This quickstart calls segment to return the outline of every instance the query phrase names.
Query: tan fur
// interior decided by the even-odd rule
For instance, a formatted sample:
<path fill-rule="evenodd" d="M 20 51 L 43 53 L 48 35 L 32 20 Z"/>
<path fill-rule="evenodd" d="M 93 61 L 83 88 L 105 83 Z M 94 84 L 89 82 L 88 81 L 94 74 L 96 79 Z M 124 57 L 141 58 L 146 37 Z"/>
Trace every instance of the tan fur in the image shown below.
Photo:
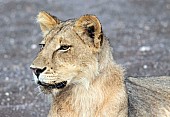
<path fill-rule="evenodd" d="M 56 17 L 52 16 L 50 18 L 50 14 L 45 12 L 40 12 L 37 19 L 40 24 L 43 34 L 44 38 L 41 43 L 45 45 L 31 65 L 31 68 L 36 68 L 43 69 L 44 67 L 48 67 L 44 72 L 40 74 L 39 79 L 41 81 L 52 84 L 56 82 L 68 81 L 67 86 L 62 89 L 47 89 L 41 86 L 40 87 L 44 93 L 52 93 L 53 99 L 49 113 L 48 117 L 127 117 L 127 97 L 125 89 L 123 77 L 124 77 L 123 70 L 120 66 L 115 63 L 112 57 L 109 42 L 103 34 L 101 25 L 98 19 L 93 15 L 85 15 L 77 19 L 73 20 L 68 20 L 64 22 L 59 21 Z M 71 46 L 68 51 L 57 50 L 63 45 L 69 45 Z"/>
<path fill-rule="evenodd" d="M 161 76 L 163 77 L 157 77 L 139 78 L 128 78 L 127 82 L 126 82 L 128 90 L 129 98 L 129 117 L 170 117 L 170 77 L 166 76 Z"/>

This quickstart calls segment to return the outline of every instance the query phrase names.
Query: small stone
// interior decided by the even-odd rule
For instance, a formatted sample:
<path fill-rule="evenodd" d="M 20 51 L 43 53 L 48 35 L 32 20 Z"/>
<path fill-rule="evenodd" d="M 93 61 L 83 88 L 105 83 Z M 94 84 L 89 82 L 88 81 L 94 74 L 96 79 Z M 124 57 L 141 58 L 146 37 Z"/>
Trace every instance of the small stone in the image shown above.
<path fill-rule="evenodd" d="M 170 9 L 170 4 L 167 4 L 166 7 L 168 9 Z"/>
<path fill-rule="evenodd" d="M 25 99 L 25 96 L 22 96 L 22 99 Z"/>
<path fill-rule="evenodd" d="M 9 56 L 5 54 L 4 57 L 5 59 L 9 58 Z"/>
<path fill-rule="evenodd" d="M 150 30 L 150 27 L 148 26 L 144 26 L 144 28 L 146 31 Z"/>
<path fill-rule="evenodd" d="M 2 100 L 1 105 L 4 105 L 4 102 Z"/>
<path fill-rule="evenodd" d="M 146 69 L 149 67 L 146 65 L 144 65 L 143 68 Z"/>
<path fill-rule="evenodd" d="M 9 69 L 5 67 L 3 69 L 4 73 L 5 72 Z"/>
<path fill-rule="evenodd" d="M 6 77 L 5 80 L 8 81 L 9 79 L 9 77 Z"/>
<path fill-rule="evenodd" d="M 168 27 L 168 22 L 163 22 L 162 20 L 161 25 L 166 28 Z"/>
<path fill-rule="evenodd" d="M 31 47 L 31 49 L 36 49 L 37 47 L 37 45 L 36 44 L 32 44 Z"/>
<path fill-rule="evenodd" d="M 151 47 L 147 46 L 143 46 L 139 48 L 139 51 L 144 52 L 152 50 L 151 49 Z"/>
<path fill-rule="evenodd" d="M 9 93 L 7 92 L 4 94 L 7 96 L 9 96 Z"/>
<path fill-rule="evenodd" d="M 7 101 L 10 101 L 10 98 L 7 98 Z"/>
<path fill-rule="evenodd" d="M 15 44 L 15 41 L 12 37 L 10 40 L 10 44 L 13 45 Z"/>

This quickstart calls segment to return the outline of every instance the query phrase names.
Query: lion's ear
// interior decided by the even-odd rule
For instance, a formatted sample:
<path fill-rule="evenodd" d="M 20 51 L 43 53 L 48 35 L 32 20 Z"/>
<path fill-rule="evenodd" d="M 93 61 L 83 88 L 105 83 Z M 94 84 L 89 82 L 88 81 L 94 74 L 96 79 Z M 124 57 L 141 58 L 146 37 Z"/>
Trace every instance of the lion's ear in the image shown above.
<path fill-rule="evenodd" d="M 76 26 L 80 32 L 78 33 L 87 34 L 91 39 L 92 42 L 93 40 L 94 45 L 98 50 L 102 44 L 103 38 L 102 27 L 100 23 L 100 22 L 96 16 L 87 14 L 87 15 L 82 16 L 78 19 L 77 20 L 75 24 L 75 28 Z"/>
<path fill-rule="evenodd" d="M 45 33 L 47 32 L 55 26 L 59 24 L 60 22 L 60 20 L 56 18 L 56 17 L 51 15 L 48 13 L 44 11 L 41 11 L 37 16 L 37 21 L 40 25 L 41 31 L 42 29 L 43 34 L 47 34 Z"/>

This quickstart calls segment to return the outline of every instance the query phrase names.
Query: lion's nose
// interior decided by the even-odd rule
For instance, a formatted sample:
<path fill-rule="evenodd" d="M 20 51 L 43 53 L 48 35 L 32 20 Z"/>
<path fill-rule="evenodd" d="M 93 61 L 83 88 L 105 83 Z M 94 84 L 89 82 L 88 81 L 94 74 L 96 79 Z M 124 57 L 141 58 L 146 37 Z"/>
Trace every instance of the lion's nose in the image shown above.
<path fill-rule="evenodd" d="M 46 70 L 46 67 L 45 67 L 42 69 L 38 68 L 34 68 L 30 67 L 30 69 L 32 69 L 34 73 L 37 77 L 38 78 L 40 74 Z"/>

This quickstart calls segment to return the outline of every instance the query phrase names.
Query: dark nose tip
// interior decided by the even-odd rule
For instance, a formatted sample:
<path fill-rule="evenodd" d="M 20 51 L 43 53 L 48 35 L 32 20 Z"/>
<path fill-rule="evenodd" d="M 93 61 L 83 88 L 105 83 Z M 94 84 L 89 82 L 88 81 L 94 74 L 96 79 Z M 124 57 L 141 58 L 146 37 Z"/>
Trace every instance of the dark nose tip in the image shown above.
<path fill-rule="evenodd" d="M 37 77 L 38 78 L 40 74 L 46 70 L 46 67 L 45 67 L 42 69 L 38 68 L 34 68 L 30 67 L 30 69 L 32 69 L 34 73 Z"/>

